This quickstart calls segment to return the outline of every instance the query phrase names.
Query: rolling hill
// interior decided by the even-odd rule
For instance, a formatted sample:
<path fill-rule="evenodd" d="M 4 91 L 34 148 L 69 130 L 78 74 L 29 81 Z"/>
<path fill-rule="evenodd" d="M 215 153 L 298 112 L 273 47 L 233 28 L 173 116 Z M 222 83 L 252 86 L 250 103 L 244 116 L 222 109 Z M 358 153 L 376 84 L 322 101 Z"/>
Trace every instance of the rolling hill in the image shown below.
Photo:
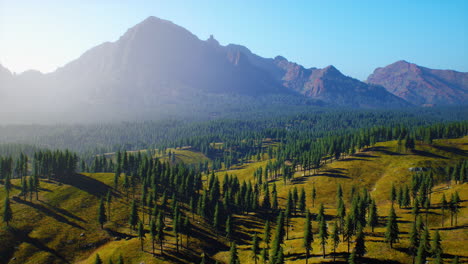
<path fill-rule="evenodd" d="M 149 233 L 144 243 L 144 251 L 140 251 L 140 242 L 135 232 L 128 228 L 128 222 L 130 202 L 121 190 L 112 189 L 114 173 L 77 174 L 65 182 L 41 180 L 39 198 L 26 199 L 19 195 L 21 186 L 19 180 L 13 180 L 12 207 L 14 218 L 9 228 L 2 227 L 0 235 L 0 263 L 94 263 L 97 252 L 105 262 L 112 258 L 115 263 L 120 255 L 129 263 L 198 263 L 203 252 L 210 258 L 226 263 L 229 258 L 229 243 L 222 233 L 214 230 L 209 223 L 196 215 L 192 223 L 195 231 L 189 241 L 189 247 L 182 246 L 178 254 L 175 249 L 170 217 L 167 217 L 166 238 L 163 257 L 156 249 L 156 255 L 152 255 Z M 338 184 L 342 185 L 347 209 L 349 205 L 351 186 L 366 188 L 377 203 L 380 225 L 372 232 L 365 227 L 367 253 L 362 260 L 367 263 L 374 263 L 385 260 L 389 263 L 411 263 L 411 258 L 406 252 L 408 231 L 413 218 L 410 208 L 396 208 L 401 235 L 401 241 L 392 249 L 384 242 L 385 218 L 391 205 L 389 195 L 391 183 L 399 187 L 410 182 L 411 174 L 410 167 L 430 167 L 437 168 L 451 165 L 467 158 L 467 137 L 459 139 L 437 140 L 431 145 L 418 143 L 414 152 L 400 152 L 395 141 L 378 143 L 355 154 L 327 164 L 318 171 L 311 174 L 299 170 L 290 183 L 284 184 L 282 180 L 270 182 L 270 186 L 276 183 L 280 207 L 284 207 L 288 191 L 294 188 L 306 190 L 308 208 L 315 214 L 318 210 L 318 204 L 324 203 L 325 213 L 330 225 L 336 212 L 335 192 Z M 468 259 L 468 253 L 465 248 L 467 218 L 466 183 L 449 185 L 444 183 L 434 186 L 431 198 L 431 207 L 427 212 L 430 231 L 440 230 L 445 261 L 456 255 L 461 256 L 463 261 Z M 235 230 L 233 238 L 237 241 L 241 263 L 252 263 L 250 244 L 252 232 L 257 232 L 261 234 L 265 219 L 261 211 L 255 214 L 234 215 Z M 284 248 L 287 263 L 305 263 L 302 244 L 303 224 L 304 219 L 301 214 L 294 214 Z M 439 203 L 442 193 L 448 197 L 457 190 L 463 196 L 457 226 L 452 227 L 446 211 L 445 227 L 441 227 L 441 219 Z M 239 180 L 251 181 L 255 170 L 266 165 L 269 157 L 265 154 L 260 161 L 252 161 L 217 174 L 221 180 L 226 173 L 238 176 Z M 101 229 L 96 218 L 99 201 L 110 189 L 113 196 L 109 221 Z M 326 247 L 327 257 L 322 259 L 319 243 L 316 238 L 309 263 L 332 262 L 330 245 Z M 198 153 L 190 154 L 188 149 L 176 151 L 176 162 L 207 159 Z M 342 261 L 346 258 L 346 243 L 341 242 L 338 248 L 337 260 Z M 317 190 L 317 198 L 313 207 L 310 195 L 313 185 Z M 318 224 L 313 220 L 313 231 L 316 235 Z M 5 192 L 2 188 L 0 192 L 0 200 L 4 200 Z M 148 210 L 145 215 L 140 214 L 148 224 Z M 186 205 L 182 205 L 182 210 L 187 211 Z M 183 245 L 186 237 L 182 235 Z"/>

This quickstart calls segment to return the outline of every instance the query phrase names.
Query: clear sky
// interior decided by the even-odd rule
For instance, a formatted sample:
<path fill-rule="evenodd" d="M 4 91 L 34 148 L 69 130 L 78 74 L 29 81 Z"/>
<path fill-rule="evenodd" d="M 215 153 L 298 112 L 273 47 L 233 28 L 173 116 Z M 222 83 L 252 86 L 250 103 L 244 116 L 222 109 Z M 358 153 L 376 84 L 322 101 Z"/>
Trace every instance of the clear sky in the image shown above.
<path fill-rule="evenodd" d="M 0 0 L 0 64 L 17 73 L 30 69 L 50 72 L 76 58 L 88 49 L 106 41 L 115 41 L 129 28 L 151 15 L 169 20 L 186 28 L 201 39 L 207 39 L 211 33 L 223 45 L 233 43 L 245 45 L 254 52 L 265 57 L 280 55 L 308 67 L 323 67 L 332 64 L 345 74 L 364 80 L 377 67 L 381 67 L 402 59 L 427 67 L 468 72 L 468 0 L 422 0 L 361 1 L 353 0 L 288 1 L 264 0 L 249 1 L 237 0 L 189 1 L 169 0 L 165 1 L 57 0 Z"/>

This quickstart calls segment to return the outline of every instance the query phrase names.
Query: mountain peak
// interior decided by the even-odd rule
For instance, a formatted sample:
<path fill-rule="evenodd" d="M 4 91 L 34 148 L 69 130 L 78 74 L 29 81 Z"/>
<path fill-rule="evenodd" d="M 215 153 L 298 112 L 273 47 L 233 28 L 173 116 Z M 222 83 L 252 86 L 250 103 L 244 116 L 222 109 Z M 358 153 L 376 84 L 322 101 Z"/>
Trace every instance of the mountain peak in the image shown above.
<path fill-rule="evenodd" d="M 321 70 L 322 76 L 328 76 L 332 77 L 343 76 L 343 74 L 336 68 L 332 65 L 329 65 Z"/>
<path fill-rule="evenodd" d="M 427 68 L 402 60 L 400 60 L 382 68 L 378 68 L 368 77 L 367 82 L 385 87 L 390 92 L 404 99 L 417 105 L 434 104 L 440 105 L 457 104 L 465 104 L 468 97 L 468 75 L 450 70 L 436 70 Z"/>

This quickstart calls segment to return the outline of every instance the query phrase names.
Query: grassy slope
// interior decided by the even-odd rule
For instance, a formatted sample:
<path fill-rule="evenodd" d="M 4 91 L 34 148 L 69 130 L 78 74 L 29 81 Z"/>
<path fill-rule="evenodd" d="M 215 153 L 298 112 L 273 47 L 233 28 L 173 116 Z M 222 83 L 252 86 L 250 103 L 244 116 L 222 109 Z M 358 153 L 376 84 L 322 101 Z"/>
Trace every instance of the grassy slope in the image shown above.
<path fill-rule="evenodd" d="M 145 252 L 139 251 L 140 243 L 127 227 L 128 203 L 124 196 L 119 198 L 112 204 L 111 222 L 107 223 L 104 230 L 100 229 L 95 218 L 99 197 L 104 195 L 113 181 L 113 174 L 100 173 L 80 176 L 71 185 L 41 181 L 40 201 L 26 202 L 15 198 L 12 205 L 15 219 L 13 225 L 15 231 L 8 231 L 4 228 L 0 229 L 0 255 L 6 259 L 16 258 L 12 263 L 62 263 L 66 260 L 75 263 L 94 263 L 95 253 L 99 253 L 106 263 L 111 256 L 115 259 L 120 254 L 133 263 L 164 263 L 166 262 L 149 254 L 151 247 L 150 241 L 145 241 Z M 328 164 L 315 176 L 302 176 L 303 172 L 297 172 L 294 184 L 283 185 L 281 180 L 276 182 L 281 206 L 290 187 L 306 188 L 308 208 L 317 213 L 319 203 L 324 202 L 327 215 L 335 215 L 335 192 L 337 182 L 344 186 L 345 200 L 348 199 L 350 187 L 354 184 L 366 186 L 378 203 L 379 216 L 385 216 L 388 212 L 390 205 L 387 199 L 392 181 L 398 185 L 407 182 L 412 174 L 407 169 L 430 161 L 445 164 L 453 163 L 454 159 L 467 158 L 468 138 L 454 140 L 436 141 L 437 145 L 463 149 L 463 152 L 425 146 L 418 146 L 418 154 L 395 155 L 395 142 L 378 143 L 374 148 L 350 158 Z M 228 261 L 227 244 L 225 239 L 215 235 L 201 220 L 197 227 L 207 235 L 199 240 L 191 239 L 191 250 L 183 249 L 180 254 L 174 253 L 174 239 L 168 231 L 167 236 L 168 242 L 164 249 L 169 251 L 165 261 L 188 263 L 195 260 L 203 250 L 220 261 Z M 411 263 L 410 258 L 402 250 L 407 244 L 406 240 L 407 234 L 402 235 L 403 241 L 392 250 L 383 242 L 384 220 L 382 226 L 377 228 L 373 236 L 366 228 L 368 253 L 366 257 L 379 260 L 388 259 L 404 263 Z M 236 232 L 239 239 L 239 252 L 242 263 L 252 263 L 249 247 L 249 233 L 262 231 L 263 221 L 252 215 L 235 218 Z M 302 245 L 302 231 L 303 217 L 298 217 L 293 219 L 289 237 L 284 248 L 288 263 L 305 263 Z M 468 257 L 468 252 L 464 246 L 468 236 L 466 228 L 440 229 L 446 257 L 456 254 Z M 252 179 L 254 169 L 266 165 L 266 161 L 245 164 L 227 173 L 237 175 L 241 181 Z M 447 189 L 445 185 L 437 186 L 432 197 L 433 203 L 438 203 L 443 191 L 449 197 L 453 191 L 458 190 L 463 201 L 467 191 L 467 183 Z M 176 150 L 176 158 L 188 163 L 204 159 L 203 155 L 186 150 Z M 400 230 L 407 233 L 412 217 L 409 210 L 397 209 L 397 214 L 400 218 Z M 308 263 L 315 263 L 333 260 L 328 256 L 325 260 L 320 257 L 320 248 L 317 242 L 313 242 L 313 255 Z M 440 209 L 433 209 L 429 218 L 431 230 L 440 228 Z M 458 221 L 460 227 L 466 227 L 468 221 L 466 201 L 464 201 Z M 318 191 L 316 205 L 313 209 L 310 196 L 313 183 Z M 19 195 L 19 182 L 14 180 L 15 189 L 11 195 Z M 12 245 L 18 246 L 12 255 L 6 254 Z M 346 252 L 346 245 L 342 242 L 337 252 Z M 115 236 L 124 236 L 121 241 L 113 241 Z M 5 194 L 2 188 L 0 192 L 0 200 L 4 199 Z M 221 178 L 227 172 L 219 172 Z M 450 218 L 446 217 L 446 228 Z M 317 223 L 313 222 L 313 228 L 317 228 Z M 218 252 L 216 247 L 224 251 Z"/>
<path fill-rule="evenodd" d="M 379 143 L 374 147 L 349 158 L 328 164 L 317 174 L 310 176 L 302 176 L 305 172 L 296 172 L 294 184 L 284 185 L 282 180 L 276 181 L 280 206 L 285 203 L 284 198 L 291 187 L 304 188 L 307 195 L 307 206 L 314 213 L 318 212 L 318 204 L 324 203 L 327 215 L 336 216 L 335 195 L 337 183 L 343 185 L 345 201 L 349 201 L 349 193 L 352 185 L 364 186 L 370 191 L 373 198 L 377 201 L 379 216 L 387 216 L 391 205 L 388 199 L 391 185 L 394 181 L 396 186 L 406 183 L 410 183 L 412 173 L 408 171 L 408 167 L 423 166 L 430 164 L 445 165 L 454 163 L 454 160 L 466 159 L 468 155 L 468 136 L 462 139 L 434 141 L 437 148 L 425 145 L 418 145 L 416 154 L 400 154 L 396 152 L 396 142 L 389 142 Z M 466 193 L 468 193 L 467 183 L 448 189 L 446 185 L 441 185 L 434 188 L 435 192 L 432 197 L 432 204 L 438 204 L 444 191 L 448 200 L 452 192 L 458 190 L 463 201 L 458 220 L 459 227 L 452 230 L 448 228 L 440 229 L 440 209 L 432 209 L 429 218 L 431 230 L 440 230 L 446 257 L 454 255 L 461 255 L 468 259 L 468 251 L 464 245 L 468 240 L 468 229 L 464 228 L 468 223 Z M 406 254 L 402 252 L 407 245 L 407 234 L 413 217 L 410 210 L 396 208 L 396 212 L 399 219 L 399 226 L 402 233 L 402 242 L 393 249 L 383 242 L 385 220 L 381 218 L 381 227 L 376 228 L 373 236 L 366 227 L 367 242 L 366 246 L 368 250 L 366 257 L 381 260 L 392 260 L 404 263 L 411 263 L 411 259 Z M 305 263 L 302 244 L 303 224 L 304 218 L 298 217 L 293 220 L 289 241 L 288 239 L 283 250 L 292 257 L 287 259 L 291 263 Z M 235 170 L 228 171 L 229 174 L 235 174 L 241 179 L 252 179 L 253 171 L 261 165 L 257 162 Z M 315 257 L 310 259 L 308 263 L 319 263 L 325 261 L 332 261 L 331 256 L 324 260 L 320 256 L 320 246 L 317 240 L 313 245 Z M 317 190 L 316 207 L 312 208 L 311 194 L 314 183 Z M 241 260 L 250 261 L 250 252 L 241 250 Z M 347 248 L 346 243 L 341 243 L 337 252 L 346 252 Z M 228 253 L 221 253 L 216 256 L 225 261 Z M 446 211 L 445 228 L 451 223 Z M 247 232 L 262 232 L 262 229 L 252 229 Z M 313 227 L 317 229 L 317 223 L 313 222 Z M 327 252 L 332 251 L 331 247 L 327 247 Z M 331 223 L 329 223 L 329 232 L 331 232 Z M 242 248 L 248 249 L 248 245 Z M 262 167 L 267 163 L 263 162 Z"/>

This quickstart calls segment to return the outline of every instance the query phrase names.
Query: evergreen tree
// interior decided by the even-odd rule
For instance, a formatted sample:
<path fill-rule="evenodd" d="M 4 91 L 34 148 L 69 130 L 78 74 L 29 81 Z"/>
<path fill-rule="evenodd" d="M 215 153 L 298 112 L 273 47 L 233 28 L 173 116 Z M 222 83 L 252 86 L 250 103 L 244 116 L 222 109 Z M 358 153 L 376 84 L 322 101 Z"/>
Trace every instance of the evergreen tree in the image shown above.
<path fill-rule="evenodd" d="M 240 264 L 239 259 L 237 251 L 237 247 L 235 242 L 232 242 L 230 250 L 230 259 L 229 264 Z"/>
<path fill-rule="evenodd" d="M 139 221 L 138 213 L 137 208 L 135 201 L 136 200 L 133 200 L 131 205 L 129 221 L 129 224 L 132 230 L 135 230 L 135 228 Z"/>
<path fill-rule="evenodd" d="M 270 221 L 268 220 L 267 219 L 264 228 L 263 236 L 263 240 L 265 244 L 265 248 L 269 248 L 269 245 L 271 237 L 271 230 Z"/>
<path fill-rule="evenodd" d="M 283 250 L 283 247 L 280 247 L 279 250 L 277 257 L 276 255 L 276 260 L 275 264 L 284 264 L 285 262 L 285 258 Z"/>
<path fill-rule="evenodd" d="M 119 258 L 117 264 L 124 264 L 124 260 L 121 254 L 120 256 L 119 254 Z"/>
<path fill-rule="evenodd" d="M 339 218 L 340 226 L 340 232 L 343 233 L 344 225 L 344 221 L 346 214 L 346 209 L 342 198 L 341 197 L 338 201 L 337 210 L 337 217 Z"/>
<path fill-rule="evenodd" d="M 259 251 L 259 243 L 257 233 L 255 233 L 252 240 L 252 245 L 251 249 L 252 251 L 252 257 L 254 260 L 255 264 L 257 264 L 258 257 Z"/>
<path fill-rule="evenodd" d="M 306 195 L 304 189 L 305 188 L 302 188 L 300 193 L 299 200 L 298 208 L 301 213 L 304 214 L 306 210 Z"/>
<path fill-rule="evenodd" d="M 354 229 L 352 221 L 353 221 L 351 216 L 349 213 L 347 216 L 346 214 L 345 220 L 343 236 L 343 241 L 346 241 L 347 243 L 347 251 L 349 254 L 350 248 L 350 244 L 351 238 L 354 233 Z"/>
<path fill-rule="evenodd" d="M 338 225 L 336 222 L 335 223 L 332 233 L 331 240 L 332 238 L 333 254 L 333 262 L 335 262 L 336 258 L 336 249 L 338 246 L 340 242 L 339 232 Z"/>
<path fill-rule="evenodd" d="M 165 226 L 164 221 L 164 216 L 162 211 L 160 211 L 158 215 L 158 219 L 156 224 L 157 234 L 157 238 L 160 244 L 160 248 L 161 256 L 163 253 L 163 245 L 165 238 L 164 230 Z"/>
<path fill-rule="evenodd" d="M 139 221 L 138 226 L 138 237 L 140 241 L 141 245 L 141 249 L 142 251 L 144 250 L 143 246 L 144 242 L 143 244 L 145 238 L 145 234 L 143 224 L 141 221 Z"/>
<path fill-rule="evenodd" d="M 356 250 L 353 250 L 351 254 L 349 256 L 348 260 L 348 264 L 356 264 Z"/>
<path fill-rule="evenodd" d="M 13 216 L 12 210 L 11 208 L 10 201 L 8 195 L 7 195 L 4 202 L 3 218 L 3 222 L 5 222 L 8 227 L 10 222 L 11 220 L 12 222 Z"/>
<path fill-rule="evenodd" d="M 102 230 L 104 224 L 107 220 L 106 212 L 104 204 L 104 201 L 101 197 L 100 202 L 98 209 L 98 222 L 100 225 Z"/>
<path fill-rule="evenodd" d="M 431 246 L 432 256 L 435 257 L 442 255 L 443 251 L 441 245 L 441 240 L 440 235 L 438 230 L 435 231 L 434 237 L 432 241 Z"/>
<path fill-rule="evenodd" d="M 417 253 L 417 251 L 419 247 L 420 238 L 419 235 L 419 230 L 418 230 L 416 222 L 413 221 L 411 230 L 409 234 L 409 243 L 410 241 L 409 249 L 413 258 L 413 264 Z"/>
<path fill-rule="evenodd" d="M 315 183 L 313 186 L 312 193 L 311 195 L 313 204 L 313 209 L 315 206 L 315 202 L 317 194 L 315 186 Z"/>
<path fill-rule="evenodd" d="M 385 237 L 386 241 L 390 244 L 391 248 L 393 248 L 393 243 L 397 242 L 398 240 L 399 234 L 399 230 L 398 226 L 395 212 L 393 207 L 392 205 L 388 218 L 386 228 Z"/>
<path fill-rule="evenodd" d="M 375 200 L 372 200 L 371 204 L 369 208 L 368 217 L 368 225 L 371 227 L 372 231 L 373 232 L 374 232 L 374 228 L 378 226 L 378 220 L 377 207 L 375 203 Z"/>
<path fill-rule="evenodd" d="M 319 233 L 320 243 L 322 247 L 323 258 L 325 258 L 325 245 L 327 244 L 327 240 L 329 236 L 328 232 L 327 225 L 326 221 L 324 217 L 322 217 L 320 222 L 319 225 Z"/>
<path fill-rule="evenodd" d="M 268 261 L 269 257 L 268 250 L 267 248 L 263 248 L 261 253 L 261 257 L 263 261 L 263 264 L 266 264 Z"/>
<path fill-rule="evenodd" d="M 96 256 L 94 264 L 103 264 L 103 262 L 99 255 L 100 254 L 96 254 Z"/>
<path fill-rule="evenodd" d="M 364 234 L 362 230 L 359 230 L 356 236 L 356 238 L 355 251 L 357 256 L 360 257 L 364 256 L 364 255 L 367 251 L 366 252 L 365 242 L 365 238 Z"/>
<path fill-rule="evenodd" d="M 321 222 L 322 220 L 323 218 L 324 220 L 325 215 L 324 211 L 325 211 L 323 203 L 321 203 L 319 209 L 316 219 L 317 222 Z"/>
<path fill-rule="evenodd" d="M 154 219 L 150 221 L 150 226 L 149 228 L 150 234 L 152 241 L 152 250 L 153 256 L 155 253 L 155 242 L 157 234 L 157 229 L 156 224 Z"/>
<path fill-rule="evenodd" d="M 308 263 L 309 255 L 309 254 L 312 249 L 313 236 L 312 229 L 311 221 L 310 217 L 310 213 L 311 212 L 307 211 L 304 225 L 304 235 L 303 244 L 306 251 L 306 264 Z"/>
<path fill-rule="evenodd" d="M 446 199 L 445 193 L 443 193 L 440 203 L 441 203 L 441 226 L 444 227 L 444 218 L 445 214 L 444 213 L 445 209 L 449 208 L 448 207 L 448 203 Z"/>
<path fill-rule="evenodd" d="M 284 241 L 285 230 L 284 229 L 284 215 L 282 211 L 281 211 L 278 216 L 277 220 L 275 233 L 275 237 L 272 243 L 272 251 L 271 255 L 270 260 L 271 263 L 275 263 L 277 254 L 278 254 L 280 248 Z"/>
<path fill-rule="evenodd" d="M 225 226 L 226 238 L 231 238 L 232 236 L 232 231 L 233 233 L 232 227 L 233 229 L 231 215 L 228 215 Z"/>

